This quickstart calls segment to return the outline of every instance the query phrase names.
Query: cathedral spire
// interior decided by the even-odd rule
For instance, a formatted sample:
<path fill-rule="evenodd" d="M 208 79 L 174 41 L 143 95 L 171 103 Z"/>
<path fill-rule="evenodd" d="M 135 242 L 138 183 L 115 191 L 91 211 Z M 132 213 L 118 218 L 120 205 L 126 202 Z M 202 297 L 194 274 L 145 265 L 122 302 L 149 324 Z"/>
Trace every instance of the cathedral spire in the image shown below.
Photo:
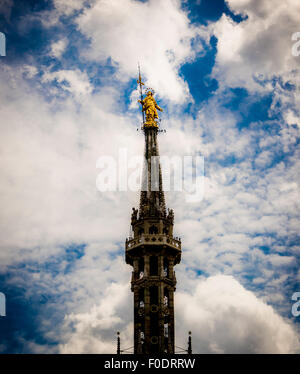
<path fill-rule="evenodd" d="M 145 99 L 143 99 L 143 94 L 142 87 L 144 84 L 141 78 L 140 67 L 138 64 L 139 72 L 139 78 L 137 82 L 139 85 L 141 98 L 138 102 L 142 104 L 143 122 L 143 128 L 145 136 L 144 166 L 143 171 L 141 191 L 140 202 L 140 216 L 145 217 L 150 216 L 165 217 L 166 211 L 164 193 L 162 183 L 162 178 L 161 169 L 159 161 L 159 153 L 157 140 L 158 126 L 157 118 L 158 119 L 157 109 L 162 112 L 164 110 L 158 106 L 154 97 L 154 90 L 150 88 L 145 89 L 147 94 Z M 145 119 L 144 112 L 146 115 L 146 122 Z"/>
<path fill-rule="evenodd" d="M 154 90 L 148 88 L 146 98 L 143 100 L 142 88 L 143 84 L 139 69 L 139 76 L 138 83 L 140 87 L 142 110 L 146 118 L 143 117 L 143 129 L 145 137 L 144 165 L 139 210 L 133 208 L 131 219 L 133 238 L 126 239 L 126 262 L 133 266 L 131 288 L 134 294 L 134 352 L 147 354 L 166 353 L 173 354 L 175 349 L 174 302 L 174 293 L 176 285 L 176 279 L 173 267 L 181 261 L 181 241 L 173 237 L 173 231 L 174 217 L 173 210 L 166 211 L 165 200 L 162 182 L 162 172 L 159 161 L 159 155 L 157 138 L 158 130 L 158 117 L 157 110 L 162 111 L 154 99 Z"/>
<path fill-rule="evenodd" d="M 166 213 L 165 200 L 162 182 L 162 178 L 161 167 L 159 161 L 159 153 L 157 139 L 157 135 L 158 131 L 157 128 L 146 127 L 144 126 L 145 139 L 144 162 L 140 200 L 140 217 L 165 217 Z"/>

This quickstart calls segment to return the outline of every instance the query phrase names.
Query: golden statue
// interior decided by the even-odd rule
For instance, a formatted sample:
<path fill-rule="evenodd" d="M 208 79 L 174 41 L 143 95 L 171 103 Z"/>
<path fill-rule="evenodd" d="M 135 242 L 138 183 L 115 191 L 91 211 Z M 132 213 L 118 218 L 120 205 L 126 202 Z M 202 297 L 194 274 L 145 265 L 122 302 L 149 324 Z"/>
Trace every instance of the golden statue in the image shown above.
<path fill-rule="evenodd" d="M 144 124 L 145 127 L 158 127 L 157 121 L 154 120 L 158 119 L 158 115 L 157 110 L 161 111 L 162 113 L 163 109 L 158 106 L 153 96 L 153 92 L 149 89 L 146 96 L 144 100 L 138 100 L 138 102 L 142 104 L 142 111 L 145 112 L 146 116 L 146 120 Z"/>

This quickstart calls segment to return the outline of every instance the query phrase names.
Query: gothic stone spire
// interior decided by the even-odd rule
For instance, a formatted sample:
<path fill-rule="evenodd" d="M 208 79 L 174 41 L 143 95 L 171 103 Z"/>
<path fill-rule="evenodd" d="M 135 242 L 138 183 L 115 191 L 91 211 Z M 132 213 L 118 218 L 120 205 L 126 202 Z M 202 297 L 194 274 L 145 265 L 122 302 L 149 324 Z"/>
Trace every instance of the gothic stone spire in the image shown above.
<path fill-rule="evenodd" d="M 145 161 L 139 210 L 133 207 L 131 222 L 134 237 L 126 239 L 126 263 L 133 266 L 131 289 L 134 294 L 134 353 L 139 354 L 153 354 L 166 353 L 173 354 L 175 349 L 174 302 L 174 293 L 176 285 L 174 266 L 181 261 L 181 241 L 173 237 L 174 214 L 172 210 L 166 211 L 164 193 L 162 183 L 162 173 L 158 158 L 159 154 L 157 141 L 158 125 L 155 121 L 155 113 L 147 113 L 144 100 L 142 99 L 143 108 L 146 112 L 146 121 L 143 126 L 145 137 Z"/>

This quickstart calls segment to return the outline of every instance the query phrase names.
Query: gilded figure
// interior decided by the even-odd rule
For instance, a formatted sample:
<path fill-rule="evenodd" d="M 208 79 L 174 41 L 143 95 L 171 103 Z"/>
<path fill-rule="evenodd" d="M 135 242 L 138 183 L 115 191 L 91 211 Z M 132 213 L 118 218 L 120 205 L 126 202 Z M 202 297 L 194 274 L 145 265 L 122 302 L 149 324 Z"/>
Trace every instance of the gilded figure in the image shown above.
<path fill-rule="evenodd" d="M 158 115 L 157 110 L 161 111 L 162 113 L 163 109 L 158 106 L 151 90 L 149 90 L 144 100 L 138 100 L 138 102 L 142 104 L 142 108 L 143 112 L 145 112 L 146 116 L 146 120 L 144 126 L 149 127 L 158 127 L 158 123 L 154 120 L 158 119 Z"/>

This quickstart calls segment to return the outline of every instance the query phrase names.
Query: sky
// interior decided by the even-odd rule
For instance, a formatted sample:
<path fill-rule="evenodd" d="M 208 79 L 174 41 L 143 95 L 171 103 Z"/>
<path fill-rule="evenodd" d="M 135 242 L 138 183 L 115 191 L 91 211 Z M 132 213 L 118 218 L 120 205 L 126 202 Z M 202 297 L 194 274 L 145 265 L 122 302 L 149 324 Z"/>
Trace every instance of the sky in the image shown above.
<path fill-rule="evenodd" d="M 1 172 L 0 195 L 0 291 L 6 295 L 6 317 L 0 317 L 0 353 L 114 353 L 116 349 L 116 332 L 120 331 L 122 349 L 133 346 L 133 298 L 130 289 L 131 267 L 124 262 L 125 240 L 129 233 L 131 209 L 138 206 L 138 191 L 99 191 L 96 187 L 97 159 L 108 156 L 118 160 L 120 149 L 126 150 L 129 158 L 143 153 L 144 139 L 140 130 L 141 114 L 138 104 L 137 67 L 139 61 L 145 84 L 155 90 L 156 100 L 163 109 L 160 126 L 167 131 L 159 135 L 160 154 L 170 156 L 201 155 L 204 159 L 204 195 L 202 201 L 186 202 L 185 192 L 166 191 L 166 203 L 175 213 L 175 235 L 182 240 L 182 261 L 176 268 L 177 285 L 175 299 L 176 346 L 187 347 L 188 330 L 192 331 L 194 353 L 300 353 L 300 318 L 291 314 L 293 293 L 300 291 L 299 253 L 300 113 L 299 57 L 293 35 L 299 31 L 300 5 L 299 0 L 145 0 L 0 0 L 0 31 L 6 36 L 6 56 L 0 56 L 0 168 Z"/>

